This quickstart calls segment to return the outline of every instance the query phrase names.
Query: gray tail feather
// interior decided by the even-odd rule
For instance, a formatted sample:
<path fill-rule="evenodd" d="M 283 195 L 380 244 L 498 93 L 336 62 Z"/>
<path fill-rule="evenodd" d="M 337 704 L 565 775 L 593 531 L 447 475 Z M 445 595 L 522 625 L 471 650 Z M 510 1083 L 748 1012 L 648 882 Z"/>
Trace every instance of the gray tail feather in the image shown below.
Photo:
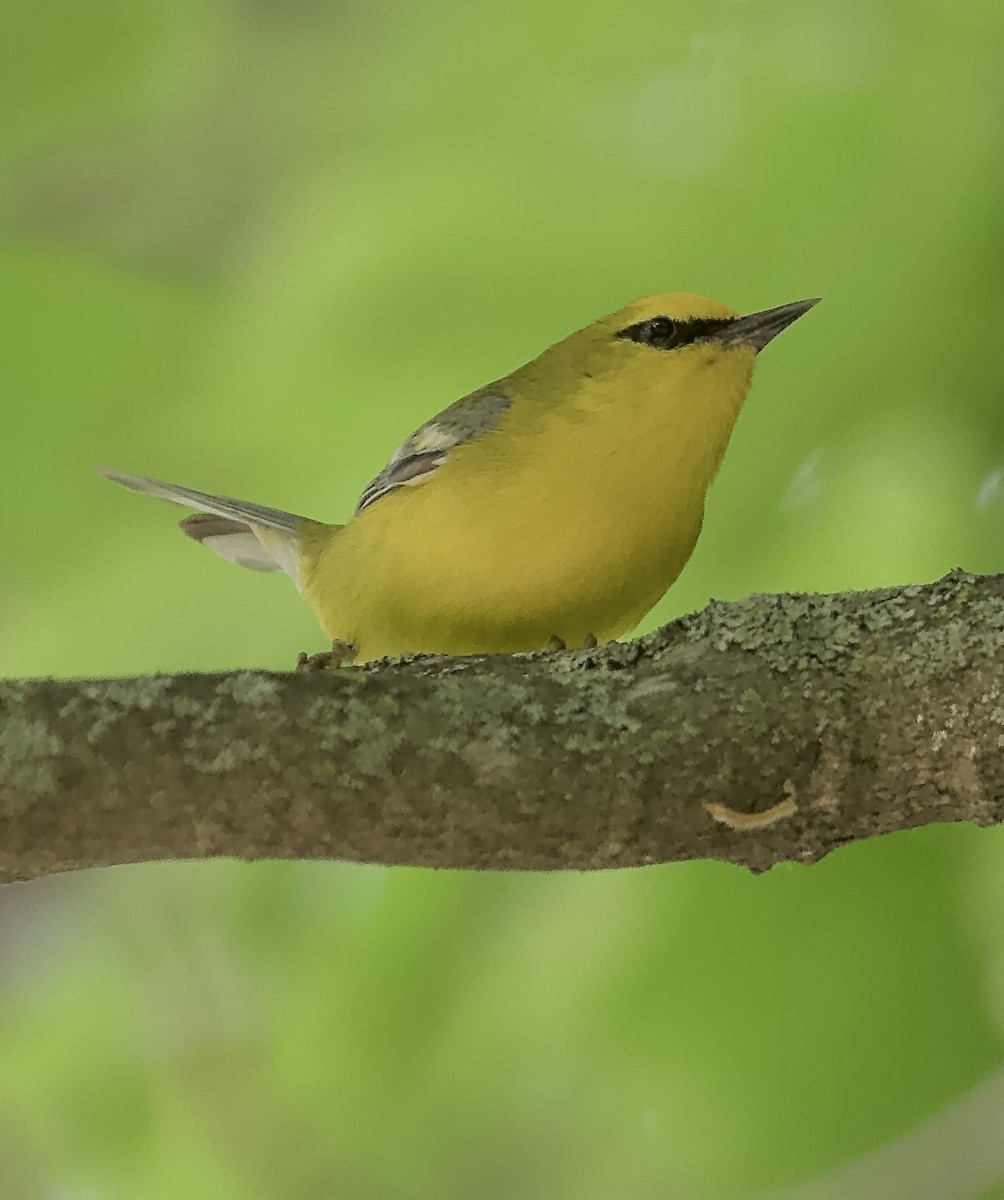
<path fill-rule="evenodd" d="M 225 496 L 216 495 L 108 468 L 96 467 L 98 473 L 128 489 L 210 513 L 217 517 L 239 521 L 275 530 L 281 533 L 295 533 L 306 518 L 280 510 Z"/>
<path fill-rule="evenodd" d="M 297 568 L 295 555 L 284 554 L 275 544 L 283 535 L 276 538 L 269 534 L 258 535 L 244 522 L 200 511 L 182 519 L 178 525 L 186 535 L 228 561 L 250 570 L 265 571 L 291 570 Z M 271 552 L 263 542 L 262 537 L 274 544 Z M 298 568 L 293 577 L 298 579 Z"/>

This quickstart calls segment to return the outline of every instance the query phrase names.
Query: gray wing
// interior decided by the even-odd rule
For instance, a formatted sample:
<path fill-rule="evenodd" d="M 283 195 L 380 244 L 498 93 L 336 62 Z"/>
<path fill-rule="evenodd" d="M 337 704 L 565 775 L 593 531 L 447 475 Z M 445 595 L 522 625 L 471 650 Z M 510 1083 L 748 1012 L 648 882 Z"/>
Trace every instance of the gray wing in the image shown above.
<path fill-rule="evenodd" d="M 384 469 L 364 488 L 355 510 L 356 515 L 388 493 L 401 487 L 424 483 L 447 461 L 453 448 L 476 439 L 497 427 L 511 406 L 511 400 L 495 385 L 489 385 L 457 401 L 422 426 L 397 449 Z"/>

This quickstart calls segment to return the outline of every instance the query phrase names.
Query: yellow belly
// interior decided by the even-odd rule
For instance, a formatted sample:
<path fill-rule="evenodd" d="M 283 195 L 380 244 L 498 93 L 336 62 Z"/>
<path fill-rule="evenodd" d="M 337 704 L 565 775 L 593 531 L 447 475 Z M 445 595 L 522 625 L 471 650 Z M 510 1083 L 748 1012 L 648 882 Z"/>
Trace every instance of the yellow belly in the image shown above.
<path fill-rule="evenodd" d="M 661 496 L 657 506 L 647 497 L 613 496 L 605 489 L 539 497 L 528 503 L 526 480 L 498 478 L 486 491 L 483 477 L 474 496 L 464 486 L 450 487 L 445 477 L 387 495 L 332 535 L 304 575 L 304 593 L 328 637 L 355 644 L 358 661 L 417 652 L 460 655 L 527 651 L 545 648 L 557 637 L 569 648 L 585 645 L 591 636 L 602 643 L 630 631 L 667 590 L 689 558 L 700 529 L 705 489 L 691 488 L 686 498 Z"/>
<path fill-rule="evenodd" d="M 526 651 L 545 648 L 557 638 L 570 648 L 585 645 L 590 637 L 603 643 L 629 631 L 669 588 L 688 558 L 699 529 L 691 527 L 687 536 L 662 547 L 657 559 L 590 537 L 582 538 L 586 556 L 568 554 L 569 547 L 543 535 L 514 544 L 497 539 L 459 554 L 398 554 L 390 564 L 347 526 L 336 535 L 305 593 L 327 636 L 356 645 L 358 661 L 408 653 L 478 654 Z"/>

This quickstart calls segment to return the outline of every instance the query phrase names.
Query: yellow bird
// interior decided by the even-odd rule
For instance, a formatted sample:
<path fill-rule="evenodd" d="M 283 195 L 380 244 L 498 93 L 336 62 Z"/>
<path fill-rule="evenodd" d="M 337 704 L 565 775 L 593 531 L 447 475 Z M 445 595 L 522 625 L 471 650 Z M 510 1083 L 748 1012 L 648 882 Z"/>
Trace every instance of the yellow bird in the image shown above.
<path fill-rule="evenodd" d="M 180 523 L 184 532 L 228 560 L 256 571 L 283 571 L 292 578 L 332 642 L 335 659 L 359 662 L 417 652 L 467 655 L 595 645 L 630 631 L 675 581 L 694 548 L 702 523 L 705 498 L 749 389 L 756 354 L 818 301 L 812 298 L 745 316 L 715 301 L 687 293 L 666 293 L 641 299 L 565 338 L 519 369 L 455 402 L 422 426 L 395 451 L 387 465 L 366 487 L 346 524 L 328 524 L 267 507 L 102 468 L 102 474 L 129 488 L 200 510 Z"/>

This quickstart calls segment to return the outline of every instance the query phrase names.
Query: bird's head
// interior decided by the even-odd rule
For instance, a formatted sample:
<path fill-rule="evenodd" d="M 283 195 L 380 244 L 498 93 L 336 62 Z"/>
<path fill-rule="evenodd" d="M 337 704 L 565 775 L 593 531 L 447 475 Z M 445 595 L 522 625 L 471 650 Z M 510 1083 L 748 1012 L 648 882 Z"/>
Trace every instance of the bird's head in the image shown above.
<path fill-rule="evenodd" d="M 622 392 L 661 391 L 675 384 L 720 384 L 723 392 L 746 391 L 758 351 L 819 301 L 813 298 L 746 315 L 716 301 L 689 292 L 657 293 L 636 301 L 570 335 L 542 355 L 537 364 L 577 375 Z"/>

